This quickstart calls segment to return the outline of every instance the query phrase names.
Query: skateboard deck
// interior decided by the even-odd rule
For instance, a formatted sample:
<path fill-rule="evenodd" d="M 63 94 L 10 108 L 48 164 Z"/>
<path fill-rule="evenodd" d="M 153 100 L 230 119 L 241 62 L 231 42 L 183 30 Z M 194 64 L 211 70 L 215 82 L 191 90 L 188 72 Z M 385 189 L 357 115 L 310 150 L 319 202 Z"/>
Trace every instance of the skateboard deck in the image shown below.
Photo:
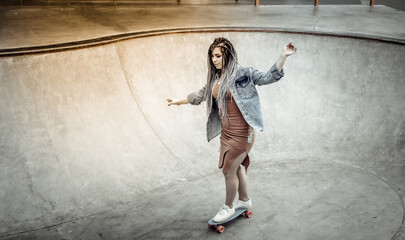
<path fill-rule="evenodd" d="M 225 231 L 225 227 L 221 225 L 228 222 L 229 222 L 243 214 L 244 214 L 246 218 L 250 218 L 252 216 L 252 212 L 245 208 L 241 208 L 236 210 L 234 215 L 228 219 L 224 221 L 220 222 L 214 222 L 212 217 L 208 222 L 208 227 L 212 229 L 216 229 L 218 233 L 222 233 Z"/>

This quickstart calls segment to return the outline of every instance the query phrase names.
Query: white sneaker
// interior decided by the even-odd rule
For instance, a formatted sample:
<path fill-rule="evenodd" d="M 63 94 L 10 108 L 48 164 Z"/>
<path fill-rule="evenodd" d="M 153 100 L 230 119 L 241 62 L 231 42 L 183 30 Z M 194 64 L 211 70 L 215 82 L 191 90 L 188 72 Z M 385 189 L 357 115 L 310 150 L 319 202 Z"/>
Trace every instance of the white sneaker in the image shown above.
<path fill-rule="evenodd" d="M 248 209 L 252 207 L 252 203 L 251 198 L 249 200 L 245 202 L 240 200 L 239 200 L 234 204 L 234 208 L 237 209 L 243 208 Z"/>
<path fill-rule="evenodd" d="M 219 211 L 213 219 L 214 222 L 221 222 L 226 220 L 233 216 L 235 213 L 235 207 L 231 208 L 228 207 L 230 206 L 224 205 Z"/>

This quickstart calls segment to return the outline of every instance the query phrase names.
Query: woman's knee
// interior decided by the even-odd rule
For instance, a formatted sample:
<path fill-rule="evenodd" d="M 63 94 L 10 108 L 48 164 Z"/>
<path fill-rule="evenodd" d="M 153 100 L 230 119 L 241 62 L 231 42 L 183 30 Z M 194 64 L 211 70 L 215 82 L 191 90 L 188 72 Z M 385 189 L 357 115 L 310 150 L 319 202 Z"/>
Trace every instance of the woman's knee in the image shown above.
<path fill-rule="evenodd" d="M 226 178 L 230 178 L 234 176 L 237 176 L 237 173 L 241 167 L 241 165 L 246 157 L 247 155 L 247 153 L 245 152 L 243 153 L 237 157 L 236 158 L 232 164 L 226 172 L 227 173 L 223 173 Z"/>
<path fill-rule="evenodd" d="M 228 171 L 224 173 L 223 171 L 224 178 L 225 177 L 226 178 L 229 178 L 233 175 L 230 173 L 230 169 L 228 169 Z"/>
<path fill-rule="evenodd" d="M 241 165 L 237 165 L 235 168 L 235 166 L 230 168 L 226 173 L 224 173 L 225 178 L 230 178 L 237 177 L 237 175 L 240 168 L 241 170 Z"/>
<path fill-rule="evenodd" d="M 223 173 L 223 174 L 226 180 L 227 179 L 237 178 L 237 172 L 233 171 L 230 170 L 232 169 L 227 169 L 229 170 L 225 173 Z"/>

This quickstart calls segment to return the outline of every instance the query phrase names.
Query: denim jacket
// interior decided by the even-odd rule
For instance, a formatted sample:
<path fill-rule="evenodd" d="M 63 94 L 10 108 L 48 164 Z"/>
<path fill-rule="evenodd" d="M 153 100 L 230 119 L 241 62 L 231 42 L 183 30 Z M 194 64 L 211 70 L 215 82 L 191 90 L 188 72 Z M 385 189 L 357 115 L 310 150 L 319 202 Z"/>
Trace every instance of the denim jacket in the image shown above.
<path fill-rule="evenodd" d="M 259 97 L 255 85 L 260 85 L 258 86 L 274 83 L 281 79 L 284 75 L 283 68 L 280 73 L 274 64 L 268 72 L 262 72 L 250 67 L 239 67 L 235 76 L 235 85 L 230 87 L 230 91 L 236 103 L 246 122 L 253 128 L 262 132 L 263 130 L 263 122 Z M 210 141 L 221 133 L 221 121 L 218 108 L 216 101 L 212 101 L 213 105 L 206 124 L 207 140 Z M 193 105 L 198 105 L 205 100 L 204 96 L 206 85 L 198 91 L 192 93 L 187 96 L 188 102 Z M 217 82 L 217 80 L 212 83 L 211 88 L 213 88 Z"/>

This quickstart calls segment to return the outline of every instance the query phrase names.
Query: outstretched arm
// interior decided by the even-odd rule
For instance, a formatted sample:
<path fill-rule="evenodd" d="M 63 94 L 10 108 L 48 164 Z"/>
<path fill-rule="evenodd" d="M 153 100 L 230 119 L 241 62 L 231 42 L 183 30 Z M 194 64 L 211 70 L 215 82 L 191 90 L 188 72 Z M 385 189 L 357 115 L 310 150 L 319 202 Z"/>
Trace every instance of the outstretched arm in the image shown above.
<path fill-rule="evenodd" d="M 279 58 L 276 63 L 276 67 L 280 73 L 284 65 L 286 58 L 296 52 L 297 48 L 294 47 L 291 42 L 289 43 L 283 47 L 282 52 Z"/>
<path fill-rule="evenodd" d="M 206 87 L 204 86 L 199 90 L 188 95 L 187 98 L 183 99 L 167 99 L 168 105 L 168 106 L 175 105 L 179 105 L 188 104 L 197 105 L 202 104 L 200 103 L 204 101 L 205 89 Z"/>
<path fill-rule="evenodd" d="M 287 43 L 283 48 L 280 56 L 276 63 L 271 67 L 269 71 L 265 72 L 261 72 L 255 69 L 251 68 L 252 73 L 251 74 L 254 83 L 260 86 L 270 84 L 278 81 L 284 76 L 284 72 L 283 68 L 286 58 L 296 52 L 297 49 L 291 44 L 293 43 Z"/>
<path fill-rule="evenodd" d="M 277 69 L 280 73 L 283 68 L 285 61 L 287 58 L 288 57 L 284 55 L 280 55 L 276 63 L 276 65 Z"/>
<path fill-rule="evenodd" d="M 187 99 L 187 98 L 185 99 L 166 99 L 168 103 L 168 106 L 175 105 L 180 105 L 187 104 L 189 103 Z"/>

